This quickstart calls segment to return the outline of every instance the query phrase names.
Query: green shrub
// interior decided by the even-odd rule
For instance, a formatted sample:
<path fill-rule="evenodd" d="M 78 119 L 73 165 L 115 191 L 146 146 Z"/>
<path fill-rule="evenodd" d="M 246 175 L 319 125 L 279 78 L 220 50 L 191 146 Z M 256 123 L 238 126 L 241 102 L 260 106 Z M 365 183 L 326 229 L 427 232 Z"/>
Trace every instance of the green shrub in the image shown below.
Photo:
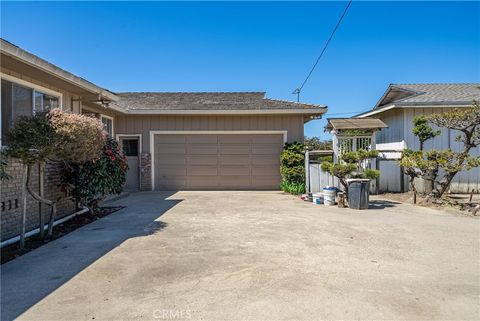
<path fill-rule="evenodd" d="M 62 185 L 63 190 L 68 192 L 79 202 L 93 211 L 99 202 L 107 196 L 111 194 L 118 194 L 122 192 L 126 179 L 126 174 L 128 170 L 128 165 L 125 157 L 119 146 L 118 142 L 111 138 L 107 138 L 104 144 L 101 155 L 98 159 L 86 162 L 82 164 L 69 164 L 65 165 L 62 176 L 63 180 Z"/>
<path fill-rule="evenodd" d="M 291 183 L 284 181 L 282 181 L 280 185 L 281 190 L 288 193 L 296 195 L 301 194 L 305 192 L 305 184 L 303 183 Z"/>
<path fill-rule="evenodd" d="M 281 188 L 284 191 L 294 194 L 302 193 L 305 189 L 305 165 L 304 146 L 300 143 L 295 142 L 293 143 L 286 143 L 283 151 L 280 157 L 280 171 L 282 179 Z"/>

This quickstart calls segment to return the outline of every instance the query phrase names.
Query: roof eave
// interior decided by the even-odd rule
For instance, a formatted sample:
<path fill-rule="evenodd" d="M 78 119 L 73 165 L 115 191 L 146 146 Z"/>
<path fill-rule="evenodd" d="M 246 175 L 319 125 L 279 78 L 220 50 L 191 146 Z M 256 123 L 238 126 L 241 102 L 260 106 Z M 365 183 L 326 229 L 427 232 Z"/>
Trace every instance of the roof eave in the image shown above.
<path fill-rule="evenodd" d="M 20 48 L 2 39 L 1 41 L 0 51 L 4 54 L 44 72 L 59 78 L 64 81 L 72 84 L 96 95 L 100 95 L 102 97 L 111 101 L 118 101 L 118 96 L 113 93 L 69 72 L 62 69 L 47 61 Z"/>
<path fill-rule="evenodd" d="M 144 110 L 127 110 L 127 113 L 133 115 L 259 115 L 266 114 L 264 115 L 275 114 L 289 114 L 312 115 L 321 115 L 326 114 L 327 110 L 326 106 L 321 108 L 316 108 L 288 109 L 271 109 L 267 110 L 263 109 L 251 110 Z"/>

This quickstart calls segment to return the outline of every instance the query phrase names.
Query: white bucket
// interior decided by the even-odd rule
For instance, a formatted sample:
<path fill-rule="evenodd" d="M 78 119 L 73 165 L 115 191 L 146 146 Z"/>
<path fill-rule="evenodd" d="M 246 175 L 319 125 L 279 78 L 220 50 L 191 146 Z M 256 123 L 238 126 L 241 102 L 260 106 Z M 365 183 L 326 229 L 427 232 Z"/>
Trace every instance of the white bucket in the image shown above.
<path fill-rule="evenodd" d="M 313 198 L 313 204 L 318 205 L 320 205 L 324 203 L 324 197 L 322 193 L 314 193 L 316 194 L 312 194 Z"/>
<path fill-rule="evenodd" d="M 335 205 L 335 203 L 336 189 L 333 187 L 327 187 L 323 189 L 324 203 L 326 205 L 331 206 Z"/>

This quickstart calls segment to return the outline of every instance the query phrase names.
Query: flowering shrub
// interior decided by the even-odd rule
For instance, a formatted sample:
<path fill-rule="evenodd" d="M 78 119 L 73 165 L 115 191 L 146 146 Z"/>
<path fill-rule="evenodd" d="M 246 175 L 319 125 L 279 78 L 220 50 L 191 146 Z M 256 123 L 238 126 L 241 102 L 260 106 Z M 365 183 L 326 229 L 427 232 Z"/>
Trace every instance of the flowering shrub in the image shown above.
<path fill-rule="evenodd" d="M 94 160 L 88 161 L 82 164 L 75 163 L 65 164 L 62 177 L 62 191 L 67 192 L 79 202 L 93 211 L 99 202 L 107 196 L 111 194 L 118 194 L 122 192 L 126 179 L 126 174 L 128 170 L 128 165 L 125 157 L 119 146 L 118 142 L 113 139 L 109 138 L 104 141 L 104 145 L 100 157 Z"/>
<path fill-rule="evenodd" d="M 58 136 L 58 140 L 55 153 L 56 158 L 72 163 L 83 163 L 92 159 L 99 157 L 103 145 L 106 137 L 102 124 L 98 119 L 83 115 L 64 112 L 58 109 L 54 109 L 47 113 L 51 124 Z"/>

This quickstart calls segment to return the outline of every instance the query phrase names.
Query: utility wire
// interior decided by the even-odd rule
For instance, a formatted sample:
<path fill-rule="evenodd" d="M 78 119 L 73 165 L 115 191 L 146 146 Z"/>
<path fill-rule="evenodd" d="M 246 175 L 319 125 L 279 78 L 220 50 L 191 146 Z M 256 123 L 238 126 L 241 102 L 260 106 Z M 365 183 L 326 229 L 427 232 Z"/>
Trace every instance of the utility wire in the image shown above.
<path fill-rule="evenodd" d="M 312 74 L 327 48 L 334 35 L 339 27 L 351 4 L 353 0 L 350 0 L 346 6 L 336 25 L 327 41 L 324 46 L 320 54 L 303 82 L 300 87 L 296 88 L 293 92 L 292 94 L 297 94 L 297 101 L 299 101 L 300 94 L 303 88 Z"/>
<path fill-rule="evenodd" d="M 340 115 L 353 114 L 357 114 L 365 112 L 366 111 L 356 111 L 354 112 L 350 112 L 334 113 L 328 113 L 328 112 L 324 115 Z"/>

